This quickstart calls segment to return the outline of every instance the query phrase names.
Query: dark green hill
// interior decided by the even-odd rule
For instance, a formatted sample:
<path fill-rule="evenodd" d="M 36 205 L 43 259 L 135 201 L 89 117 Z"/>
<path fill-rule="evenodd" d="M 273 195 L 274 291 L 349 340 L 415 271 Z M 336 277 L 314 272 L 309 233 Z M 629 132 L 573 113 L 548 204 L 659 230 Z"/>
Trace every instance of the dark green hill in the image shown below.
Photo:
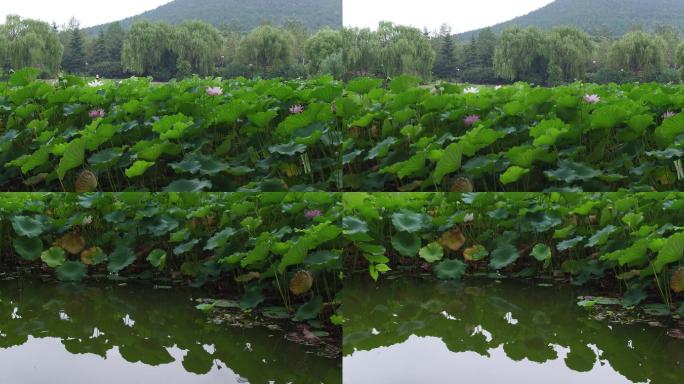
<path fill-rule="evenodd" d="M 575 26 L 588 32 L 611 36 L 620 36 L 636 28 L 652 31 L 659 25 L 670 25 L 675 27 L 684 34 L 684 0 L 557 0 L 552 3 L 528 14 L 491 27 L 496 32 L 502 32 L 506 27 L 515 25 L 524 27 L 535 26 L 544 29 L 549 29 L 555 26 Z M 462 35 L 467 38 L 479 31 L 471 31 Z"/>
<path fill-rule="evenodd" d="M 180 23 L 186 20 L 202 20 L 219 27 L 223 25 L 236 25 L 245 32 L 266 21 L 276 25 L 281 25 L 287 21 L 294 20 L 304 23 L 310 30 L 314 31 L 326 26 L 338 29 L 342 27 L 342 0 L 175 0 L 157 8 L 120 21 L 125 28 L 137 20 L 163 21 L 174 24 Z M 90 28 L 87 32 L 94 33 L 107 25 Z"/>

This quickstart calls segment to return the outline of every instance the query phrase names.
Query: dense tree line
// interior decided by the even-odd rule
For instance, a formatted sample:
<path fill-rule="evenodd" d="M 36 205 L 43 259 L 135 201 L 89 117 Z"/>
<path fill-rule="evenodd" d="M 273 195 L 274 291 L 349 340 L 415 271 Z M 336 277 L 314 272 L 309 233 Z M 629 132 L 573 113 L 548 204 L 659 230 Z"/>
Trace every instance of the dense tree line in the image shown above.
<path fill-rule="evenodd" d="M 552 85 L 582 80 L 601 83 L 610 82 L 648 81 L 679 82 L 684 76 L 684 44 L 677 29 L 670 27 L 658 27 L 654 33 L 637 30 L 628 33 L 618 39 L 588 34 L 574 27 L 558 27 L 545 31 L 532 27 L 527 28 L 513 27 L 496 36 L 490 28 L 484 30 L 467 42 L 454 42 L 455 37 L 445 28 L 432 36 L 433 46 L 438 54 L 437 63 L 456 63 L 456 67 L 446 71 L 444 66 L 436 66 L 433 73 L 439 78 L 476 83 L 495 83 L 521 81 Z"/>
<path fill-rule="evenodd" d="M 150 76 L 161 81 L 193 75 L 302 77 L 329 74 L 341 79 L 363 76 L 393 77 L 402 74 L 416 75 L 426 81 L 437 79 L 475 83 L 497 83 L 520 81 L 551 85 L 583 80 L 598 82 L 654 81 L 679 82 L 684 75 L 684 43 L 676 28 L 660 27 L 653 33 L 635 30 L 616 40 L 604 36 L 590 35 L 573 27 L 558 27 L 545 31 L 532 27 L 528 28 L 512 27 L 498 35 L 488 28 L 464 42 L 446 26 L 435 33 L 385 22 L 375 30 L 366 28 L 322 29 L 312 34 L 303 23 L 291 21 L 280 27 L 264 24 L 246 33 L 233 24 L 218 28 L 202 21 L 187 21 L 179 25 L 146 21 L 134 23 L 128 31 L 114 23 L 94 36 L 87 36 L 74 21 L 61 28 L 37 21 L 11 16 L 0 27 L 0 65 L 6 70 L 30 66 L 41 68 L 50 77 L 60 72 L 115 78 L 133 75 Z"/>

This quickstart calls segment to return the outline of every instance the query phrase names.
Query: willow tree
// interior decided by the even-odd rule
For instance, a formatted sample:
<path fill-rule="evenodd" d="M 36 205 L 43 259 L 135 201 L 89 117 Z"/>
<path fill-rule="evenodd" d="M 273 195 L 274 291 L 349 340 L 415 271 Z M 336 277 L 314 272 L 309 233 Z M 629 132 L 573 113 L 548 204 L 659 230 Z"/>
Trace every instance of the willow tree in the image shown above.
<path fill-rule="evenodd" d="M 381 69 L 385 75 L 391 77 L 406 74 L 418 76 L 426 80 L 431 78 L 433 65 L 435 61 L 436 55 L 428 38 L 424 35 L 422 31 L 416 28 L 405 26 L 397 26 L 390 22 L 381 22 L 376 33 L 380 48 L 379 53 Z"/>
<path fill-rule="evenodd" d="M 343 58 L 344 44 L 342 32 L 328 28 L 324 28 L 311 37 L 307 40 L 304 48 L 306 61 L 308 65 L 309 73 L 314 74 L 326 73 L 340 76 L 340 73 L 331 73 L 333 70 L 346 72 L 346 66 Z M 330 64 L 337 61 L 342 68 L 336 68 Z"/>
<path fill-rule="evenodd" d="M 611 64 L 615 69 L 628 71 L 635 75 L 639 76 L 645 73 L 653 74 L 662 72 L 665 67 L 665 43 L 663 39 L 657 36 L 641 31 L 635 31 L 627 34 L 613 44 L 611 51 Z"/>
<path fill-rule="evenodd" d="M 293 60 L 294 38 L 289 32 L 280 29 L 269 25 L 264 25 L 253 30 L 241 40 L 238 50 L 238 60 L 245 65 L 253 65 L 263 71 L 272 72 L 285 68 L 291 65 Z"/>
<path fill-rule="evenodd" d="M 570 27 L 559 27 L 553 29 L 548 35 L 548 43 L 549 71 L 550 80 L 554 82 L 569 82 L 583 78 L 589 68 L 593 56 L 594 44 L 588 34 L 576 28 Z"/>
<path fill-rule="evenodd" d="M 178 48 L 174 28 L 165 23 L 153 23 L 146 21 L 133 24 L 124 42 L 122 54 L 122 64 L 125 70 L 132 73 L 140 75 L 150 75 L 162 79 L 168 79 L 175 75 L 178 56 L 177 52 Z"/>
<path fill-rule="evenodd" d="M 295 61 L 299 64 L 305 64 L 306 59 L 305 56 L 305 47 L 310 35 L 307 25 L 298 20 L 288 20 L 283 25 L 283 30 L 289 32 L 293 37 L 293 56 Z"/>
<path fill-rule="evenodd" d="M 542 82 L 545 81 L 548 69 L 548 63 L 547 42 L 546 37 L 538 28 L 525 28 L 514 27 L 505 30 L 502 34 L 494 55 L 494 66 L 496 75 L 504 79 L 511 80 L 519 80 L 523 79 Z"/>
<path fill-rule="evenodd" d="M 219 30 L 207 23 L 200 21 L 191 21 L 182 23 L 175 33 L 177 50 L 180 60 L 188 63 L 191 69 L 192 73 L 204 76 L 209 75 L 218 64 L 222 51 L 224 41 Z"/>
<path fill-rule="evenodd" d="M 380 46 L 376 33 L 368 28 L 359 29 L 357 28 L 344 28 L 341 32 L 344 47 L 342 59 L 347 70 L 348 76 L 371 75 L 375 75 L 381 73 L 379 52 Z"/>
<path fill-rule="evenodd" d="M 50 74 L 55 74 L 59 69 L 64 51 L 63 46 L 56 31 L 48 23 L 29 19 L 22 19 L 18 16 L 7 16 L 5 24 L 0 25 L 0 66 L 6 66 L 16 69 L 27 67 L 36 67 Z"/>
<path fill-rule="evenodd" d="M 676 65 L 679 69 L 683 79 L 684 79 L 684 42 L 682 42 L 678 47 L 676 54 Z"/>

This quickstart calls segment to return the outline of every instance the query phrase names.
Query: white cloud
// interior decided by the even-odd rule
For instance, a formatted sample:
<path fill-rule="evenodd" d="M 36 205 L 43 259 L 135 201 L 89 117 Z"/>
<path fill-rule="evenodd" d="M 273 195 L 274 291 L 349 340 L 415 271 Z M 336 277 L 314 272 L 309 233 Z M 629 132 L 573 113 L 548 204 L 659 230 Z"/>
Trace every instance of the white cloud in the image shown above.
<path fill-rule="evenodd" d="M 5 17 L 10 14 L 16 14 L 26 18 L 32 18 L 46 21 L 50 23 L 55 22 L 59 25 L 66 24 L 72 16 L 80 21 L 82 27 L 88 27 L 118 20 L 141 13 L 167 3 L 172 0 L 118 0 L 114 1 L 108 0 L 1 0 L 0 5 L 0 23 L 4 23 Z"/>
<path fill-rule="evenodd" d="M 454 32 L 463 32 L 493 25 L 528 13 L 552 2 L 552 0 L 343 0 L 344 8 L 344 26 L 376 27 L 379 21 L 392 21 L 399 24 L 410 25 L 420 28 L 426 27 L 430 30 L 437 30 L 444 23 L 450 24 Z"/>

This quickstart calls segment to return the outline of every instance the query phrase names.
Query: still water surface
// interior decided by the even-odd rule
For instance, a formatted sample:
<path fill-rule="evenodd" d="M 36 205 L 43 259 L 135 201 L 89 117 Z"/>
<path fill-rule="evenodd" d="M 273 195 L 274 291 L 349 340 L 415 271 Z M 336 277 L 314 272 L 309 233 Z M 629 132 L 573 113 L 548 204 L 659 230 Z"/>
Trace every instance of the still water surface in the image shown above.
<path fill-rule="evenodd" d="M 554 384 L 596 383 L 603 384 L 639 383 L 666 384 L 684 382 L 684 342 L 667 336 L 664 329 L 640 325 L 619 325 L 592 319 L 587 312 L 576 304 L 576 292 L 570 287 L 542 287 L 532 283 L 505 281 L 498 283 L 493 281 L 439 282 L 407 278 L 399 278 L 374 284 L 365 280 L 354 280 L 344 283 L 344 313 L 349 318 L 344 330 L 344 382 L 357 384 L 444 383 L 490 384 L 495 383 Z"/>
<path fill-rule="evenodd" d="M 323 383 L 338 384 L 342 381 L 340 361 L 318 357 L 305 347 L 286 341 L 282 333 L 264 328 L 238 329 L 208 323 L 205 314 L 194 308 L 193 295 L 200 295 L 200 291 L 155 289 L 148 286 L 80 286 L 42 283 L 33 281 L 0 281 L 0 383 L 27 384 L 60 383 L 80 384 L 161 383 L 167 384 L 300 383 Z"/>

